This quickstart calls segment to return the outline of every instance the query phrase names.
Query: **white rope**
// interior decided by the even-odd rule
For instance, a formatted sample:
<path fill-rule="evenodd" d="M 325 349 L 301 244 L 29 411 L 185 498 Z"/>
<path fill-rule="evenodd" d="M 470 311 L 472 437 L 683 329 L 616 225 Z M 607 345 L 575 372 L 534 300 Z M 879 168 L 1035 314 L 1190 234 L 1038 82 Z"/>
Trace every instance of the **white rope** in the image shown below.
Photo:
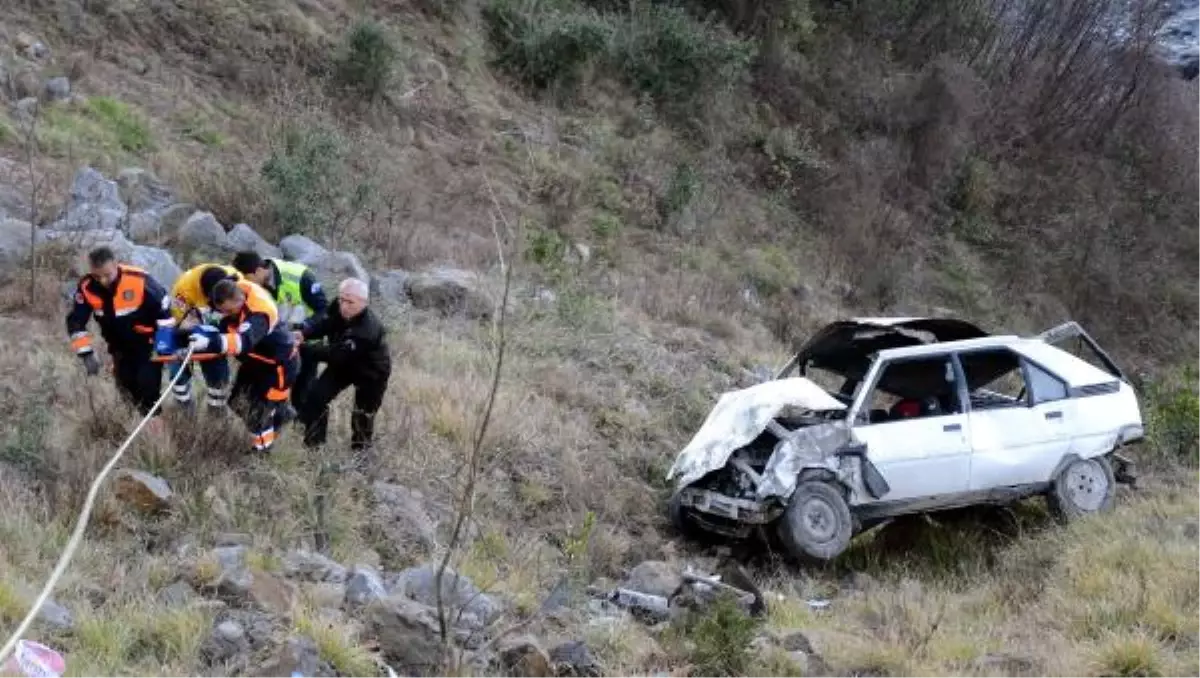
<path fill-rule="evenodd" d="M 96 498 L 101 485 L 132 442 L 162 404 L 164 400 L 185 370 L 181 368 L 162 392 L 155 404 L 100 472 L 91 486 L 74 531 L 55 568 L 28 614 L 0 651 L 0 666 L 3 665 L 33 621 L 67 567 L 82 538 Z M 195 347 L 190 345 L 181 361 L 186 363 L 191 357 Z"/>

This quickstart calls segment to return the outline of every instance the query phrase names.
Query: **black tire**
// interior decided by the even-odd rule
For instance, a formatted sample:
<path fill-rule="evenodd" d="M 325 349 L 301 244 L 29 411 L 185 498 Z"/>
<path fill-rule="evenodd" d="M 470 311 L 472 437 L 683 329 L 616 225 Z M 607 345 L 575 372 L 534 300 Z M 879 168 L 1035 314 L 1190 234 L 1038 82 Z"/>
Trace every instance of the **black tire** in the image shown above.
<path fill-rule="evenodd" d="M 1115 503 L 1116 483 L 1110 460 L 1105 456 L 1086 459 L 1075 459 L 1065 465 L 1053 480 L 1051 488 L 1046 494 L 1048 507 L 1053 515 L 1062 522 L 1069 522 L 1088 515 L 1105 512 L 1111 509 Z"/>
<path fill-rule="evenodd" d="M 853 520 L 848 505 L 839 489 L 827 482 L 816 480 L 800 481 L 792 496 L 785 512 L 777 524 L 777 530 L 782 542 L 792 556 L 799 560 L 822 564 L 830 562 L 847 548 L 853 535 Z"/>

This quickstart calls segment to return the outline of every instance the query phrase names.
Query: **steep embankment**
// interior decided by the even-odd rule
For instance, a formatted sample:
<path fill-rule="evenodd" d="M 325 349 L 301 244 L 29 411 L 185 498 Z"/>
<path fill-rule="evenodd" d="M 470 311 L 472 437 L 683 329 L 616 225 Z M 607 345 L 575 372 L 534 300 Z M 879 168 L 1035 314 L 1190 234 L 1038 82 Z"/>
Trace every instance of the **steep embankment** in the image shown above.
<path fill-rule="evenodd" d="M 169 270 L 162 245 L 179 264 L 218 255 L 249 226 L 272 243 L 305 232 L 339 255 L 318 260 L 332 277 L 364 267 L 386 301 L 396 367 L 378 429 L 380 458 L 369 464 L 345 451 L 349 395 L 336 405 L 331 449 L 308 454 L 289 431 L 272 459 L 245 459 L 240 425 L 172 415 L 169 438 L 138 441 L 128 465 L 167 479 L 173 495 L 147 513 L 109 497 L 36 637 L 65 651 L 71 673 L 374 673 L 374 652 L 416 671 L 437 655 L 426 569 L 447 545 L 495 355 L 496 329 L 478 313 L 445 313 L 438 294 L 414 307 L 405 275 L 453 265 L 491 302 L 500 292 L 496 233 L 516 274 L 501 383 L 473 513 L 453 565 L 487 593 L 459 632 L 501 613 L 493 629 L 461 643 L 479 651 L 471 671 L 544 672 L 524 633 L 574 671 L 725 673 L 1175 674 L 1197 672 L 1196 513 L 1194 471 L 1196 416 L 1193 376 L 1169 369 L 1196 357 L 1196 84 L 1078 37 L 1097 35 L 1088 3 L 1049 3 L 1064 10 L 1018 35 L 988 21 L 985 2 L 939 3 L 935 11 L 792 3 L 721 6 L 735 36 L 688 11 L 600 2 L 365 4 L 384 24 L 350 29 L 357 15 L 337 0 L 139 4 L 30 0 L 0 17 L 0 208 L 23 223 L 0 223 L 5 346 L 0 347 L 1 407 L 9 413 L 0 466 L 0 615 L 10 629 L 54 563 L 88 482 L 128 429 L 108 381 L 83 379 L 62 338 L 60 293 L 70 265 L 60 245 L 38 244 L 32 301 L 22 249 L 29 218 L 51 233 L 77 217 L 127 229 L 130 253 Z M 680 565 L 719 570 L 714 554 L 671 534 L 663 515 L 664 471 L 716 397 L 758 366 L 780 364 L 792 339 L 841 314 L 965 314 L 991 327 L 1024 332 L 1075 316 L 1144 381 L 1152 442 L 1135 452 L 1152 477 L 1112 515 L 1067 529 L 1051 525 L 1035 502 L 1014 512 L 891 526 L 827 572 L 799 571 L 762 556 L 747 564 L 771 607 L 764 631 L 732 614 L 650 626 L 587 596 L 584 585 L 623 582 L 648 593 L 673 588 Z M 70 187 L 85 163 L 126 186 L 72 199 Z M 512 640 L 481 648 L 479 637 L 528 619 Z M 328 534 L 330 562 L 304 554 L 318 529 Z M 383 590 L 400 594 L 389 605 L 360 606 Z"/>

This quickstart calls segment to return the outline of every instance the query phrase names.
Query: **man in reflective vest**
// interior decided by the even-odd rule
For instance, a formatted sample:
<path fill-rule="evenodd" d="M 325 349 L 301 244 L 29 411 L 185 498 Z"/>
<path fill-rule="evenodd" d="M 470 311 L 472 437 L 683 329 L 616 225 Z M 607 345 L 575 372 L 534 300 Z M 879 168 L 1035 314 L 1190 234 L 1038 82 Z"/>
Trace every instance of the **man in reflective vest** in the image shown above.
<path fill-rule="evenodd" d="M 328 311 L 328 302 L 320 283 L 310 268 L 300 263 L 271 258 L 263 258 L 255 251 L 242 251 L 235 255 L 232 264 L 242 275 L 266 289 L 277 304 L 281 324 L 291 331 L 305 331 L 323 319 Z M 299 347 L 300 367 L 292 391 L 291 403 L 297 411 L 302 407 L 304 399 L 316 374 L 317 366 L 312 344 L 303 342 Z"/>
<path fill-rule="evenodd" d="M 188 342 L 200 353 L 213 353 L 236 358 L 240 364 L 230 395 L 230 407 L 243 418 L 252 435 L 252 446 L 255 451 L 266 452 L 271 448 L 284 421 L 283 407 L 288 399 L 299 366 L 296 346 L 279 316 L 274 302 L 263 288 L 248 280 L 235 281 L 224 279 L 214 285 L 211 297 L 214 307 L 223 315 L 216 329 L 201 326 L 193 330 Z"/>
<path fill-rule="evenodd" d="M 201 264 L 183 273 L 177 280 L 171 291 L 171 314 L 181 332 L 188 333 L 197 325 L 215 325 L 219 320 L 219 315 L 211 306 L 210 295 L 217 282 L 224 279 L 241 280 L 241 274 L 232 267 L 215 264 Z M 211 411 L 219 411 L 223 409 L 227 400 L 230 375 L 229 363 L 226 359 L 218 358 L 200 362 L 200 368 L 207 386 L 207 404 Z M 192 395 L 191 380 L 193 370 L 191 362 L 185 365 L 178 361 L 171 361 L 167 372 L 170 380 L 181 370 L 185 370 L 173 387 L 174 397 L 180 405 L 190 408 Z"/>
<path fill-rule="evenodd" d="M 101 246 L 88 253 L 89 273 L 81 278 L 74 294 L 72 307 L 66 318 L 66 327 L 73 349 L 84 365 L 89 376 L 98 374 L 100 367 L 87 326 L 89 319 L 95 318 L 113 362 L 113 371 L 119 391 L 136 405 L 141 414 L 161 414 L 154 406 L 159 397 L 162 379 L 162 364 L 153 361 L 153 338 L 158 321 L 168 318 L 169 299 L 162 285 L 143 269 L 118 263 L 112 248 Z"/>

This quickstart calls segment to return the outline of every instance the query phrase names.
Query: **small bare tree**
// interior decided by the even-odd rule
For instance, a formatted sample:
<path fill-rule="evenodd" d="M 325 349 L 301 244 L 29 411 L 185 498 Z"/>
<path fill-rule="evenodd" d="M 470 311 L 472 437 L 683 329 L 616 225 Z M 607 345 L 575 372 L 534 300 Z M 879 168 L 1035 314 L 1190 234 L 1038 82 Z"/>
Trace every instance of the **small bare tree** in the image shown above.
<path fill-rule="evenodd" d="M 45 178 L 38 173 L 36 163 L 39 152 L 37 134 L 41 113 L 41 104 L 32 107 L 22 127 L 23 135 L 22 143 L 24 159 L 29 178 L 29 259 L 30 263 L 28 287 L 28 302 L 31 308 L 36 304 L 36 284 L 38 265 L 37 248 L 37 223 L 40 210 L 41 191 Z"/>

